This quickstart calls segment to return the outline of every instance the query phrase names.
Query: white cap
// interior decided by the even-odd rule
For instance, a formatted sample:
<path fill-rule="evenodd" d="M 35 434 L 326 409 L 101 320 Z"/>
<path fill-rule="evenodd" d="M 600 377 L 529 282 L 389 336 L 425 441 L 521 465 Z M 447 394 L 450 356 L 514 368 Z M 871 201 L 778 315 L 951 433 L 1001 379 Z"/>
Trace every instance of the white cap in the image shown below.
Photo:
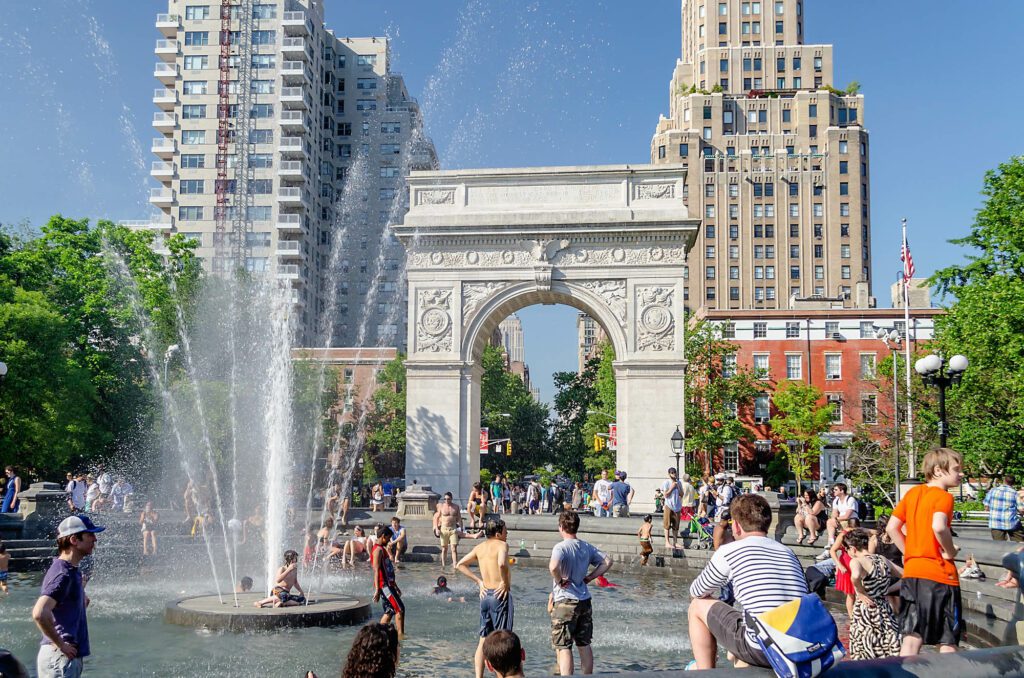
<path fill-rule="evenodd" d="M 75 515 L 65 519 L 59 524 L 58 531 L 58 538 L 66 537 L 85 532 L 96 533 L 104 531 L 105 527 L 95 525 L 88 517 Z"/>

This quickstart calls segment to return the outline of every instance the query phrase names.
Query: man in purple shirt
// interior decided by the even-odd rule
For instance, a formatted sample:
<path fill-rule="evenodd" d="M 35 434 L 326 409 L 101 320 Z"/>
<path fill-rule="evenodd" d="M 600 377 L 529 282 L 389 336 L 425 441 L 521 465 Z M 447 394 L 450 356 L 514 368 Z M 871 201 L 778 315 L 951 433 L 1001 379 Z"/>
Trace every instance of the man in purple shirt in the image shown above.
<path fill-rule="evenodd" d="M 86 613 L 88 602 L 78 565 L 84 558 L 92 554 L 97 542 L 96 534 L 106 528 L 94 525 L 88 517 L 75 515 L 67 518 L 59 524 L 57 544 L 59 555 L 54 559 L 43 580 L 39 597 L 32 611 L 32 617 L 43 636 L 37 658 L 37 671 L 39 678 L 77 678 L 82 675 L 83 666 L 82 661 L 90 652 Z"/>

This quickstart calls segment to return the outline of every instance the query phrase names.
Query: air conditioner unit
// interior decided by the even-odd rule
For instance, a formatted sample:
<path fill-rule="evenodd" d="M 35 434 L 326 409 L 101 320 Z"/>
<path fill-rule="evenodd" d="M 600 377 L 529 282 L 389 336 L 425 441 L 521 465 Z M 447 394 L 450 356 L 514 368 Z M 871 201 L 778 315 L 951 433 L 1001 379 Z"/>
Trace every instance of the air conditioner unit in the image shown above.
<path fill-rule="evenodd" d="M 833 340 L 840 341 L 844 340 L 844 336 L 840 333 L 839 332 L 835 332 L 830 335 L 830 338 Z"/>
<path fill-rule="evenodd" d="M 841 376 L 840 374 L 835 374 L 831 373 L 827 375 L 827 379 L 830 380 L 838 380 L 842 377 Z"/>
<path fill-rule="evenodd" d="M 769 423 L 769 417 L 755 417 L 754 420 L 755 424 L 765 424 Z"/>

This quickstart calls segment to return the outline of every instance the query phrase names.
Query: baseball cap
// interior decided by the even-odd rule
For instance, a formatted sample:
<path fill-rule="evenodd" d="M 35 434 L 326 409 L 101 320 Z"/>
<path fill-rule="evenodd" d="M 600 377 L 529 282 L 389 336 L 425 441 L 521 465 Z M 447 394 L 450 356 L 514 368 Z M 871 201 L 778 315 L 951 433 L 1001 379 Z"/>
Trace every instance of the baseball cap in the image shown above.
<path fill-rule="evenodd" d="M 668 467 L 667 473 L 671 474 L 675 474 L 677 473 L 677 469 L 674 467 L 670 467 L 669 469 Z"/>
<path fill-rule="evenodd" d="M 106 527 L 100 526 L 96 526 L 89 517 L 82 515 L 75 515 L 65 519 L 58 525 L 58 537 L 61 538 L 85 532 L 94 533 L 98 533 L 104 531 Z"/>
<path fill-rule="evenodd" d="M 726 474 L 722 473 L 719 473 L 715 475 L 715 479 L 717 480 L 721 480 L 727 478 Z"/>

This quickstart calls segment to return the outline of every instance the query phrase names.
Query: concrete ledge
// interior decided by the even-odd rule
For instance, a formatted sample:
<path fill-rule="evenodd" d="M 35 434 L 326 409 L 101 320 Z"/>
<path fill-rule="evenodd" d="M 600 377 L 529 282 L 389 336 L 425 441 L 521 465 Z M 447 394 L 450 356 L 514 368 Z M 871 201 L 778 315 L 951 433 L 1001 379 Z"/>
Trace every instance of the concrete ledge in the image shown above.
<path fill-rule="evenodd" d="M 308 605 L 276 608 L 255 608 L 254 603 L 265 597 L 256 593 L 238 594 L 239 607 L 234 607 L 234 597 L 226 594 L 223 605 L 216 595 L 195 596 L 169 602 L 165 608 L 164 622 L 180 625 L 238 632 L 263 631 L 289 627 L 323 627 L 359 624 L 370 618 L 370 605 L 368 600 L 345 598 L 334 596 L 323 596 Z"/>

